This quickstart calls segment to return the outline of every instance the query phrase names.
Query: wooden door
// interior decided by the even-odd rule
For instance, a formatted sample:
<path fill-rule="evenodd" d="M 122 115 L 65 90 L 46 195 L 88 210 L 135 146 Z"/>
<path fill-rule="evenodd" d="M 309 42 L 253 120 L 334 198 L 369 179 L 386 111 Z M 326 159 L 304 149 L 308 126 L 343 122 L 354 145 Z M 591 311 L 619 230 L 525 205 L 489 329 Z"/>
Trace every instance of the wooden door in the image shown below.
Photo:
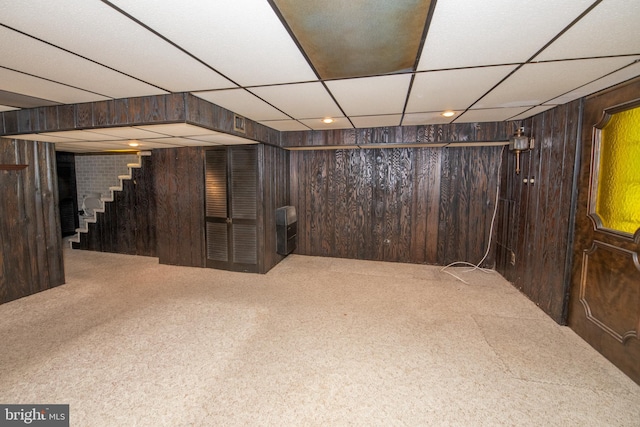
<path fill-rule="evenodd" d="M 628 84 L 590 97 L 585 102 L 583 118 L 581 166 L 579 183 L 569 319 L 569 326 L 640 385 L 640 265 L 638 256 L 640 252 L 640 228 L 622 232 L 604 222 L 600 214 L 597 198 L 603 193 L 597 193 L 607 178 L 603 171 L 605 165 L 602 161 L 601 148 L 605 148 L 602 129 L 613 115 L 639 105 L 640 78 Z M 640 212 L 634 209 L 631 214 L 632 219 L 640 222 Z M 636 189 L 628 196 L 640 201 L 640 193 Z M 638 175 L 632 178 L 637 181 L 633 186 L 640 186 L 640 169 L 636 170 Z M 623 202 L 622 198 L 615 198 L 614 203 Z M 636 157 L 640 149 L 633 148 Z M 640 144 L 638 140 L 631 144 Z"/>
<path fill-rule="evenodd" d="M 234 147 L 207 150 L 205 158 L 205 223 L 207 267 L 238 271 L 257 272 L 257 154 L 256 147 Z"/>

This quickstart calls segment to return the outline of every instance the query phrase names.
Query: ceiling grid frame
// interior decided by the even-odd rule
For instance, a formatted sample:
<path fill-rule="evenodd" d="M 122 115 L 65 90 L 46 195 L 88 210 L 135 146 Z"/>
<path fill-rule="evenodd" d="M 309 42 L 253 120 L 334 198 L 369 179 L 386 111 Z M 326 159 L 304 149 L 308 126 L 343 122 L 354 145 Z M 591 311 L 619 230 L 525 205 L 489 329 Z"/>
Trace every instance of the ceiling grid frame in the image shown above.
<path fill-rule="evenodd" d="M 74 104 L 141 95 L 133 91 L 104 93 L 98 80 L 113 73 L 151 87 L 157 94 L 187 92 L 280 132 L 519 120 L 640 75 L 640 27 L 632 23 L 640 21 L 640 4 L 627 4 L 622 0 L 578 0 L 551 9 L 552 0 L 524 0 L 516 10 L 509 0 L 492 0 L 480 3 L 470 0 L 430 0 L 424 26 L 416 37 L 420 44 L 411 68 L 388 73 L 372 70 L 359 75 L 322 79 L 315 64 L 318 59 L 304 47 L 277 6 L 280 0 L 239 0 L 231 3 L 187 0 L 177 10 L 172 2 L 149 0 L 62 0 L 59 7 L 79 6 L 63 12 L 45 0 L 0 1 L 0 27 L 51 48 L 43 50 L 48 69 L 39 70 L 23 56 L 0 58 L 0 112 L 56 104 Z M 146 50 L 128 38 L 128 33 L 112 33 L 98 25 L 92 35 L 86 24 L 103 17 L 95 15 L 105 7 L 115 12 L 107 14 L 112 27 L 134 30 L 154 48 Z M 621 31 L 612 31 L 607 41 L 592 48 L 580 38 L 600 21 L 621 26 Z M 516 28 L 521 36 L 531 39 L 526 49 L 513 50 L 502 42 Z M 173 71 L 170 78 L 163 70 L 143 69 L 141 65 L 165 62 L 172 71 L 181 67 L 170 59 L 185 58 L 185 74 Z M 365 21 L 380 22 L 398 18 L 382 8 L 361 11 Z M 95 67 L 78 66 L 61 74 L 66 58 L 49 49 L 56 49 Z M 0 40 L 0 47 L 28 53 L 28 42 Z M 123 58 L 101 57 L 99 44 L 123 53 Z M 463 27 L 471 21 L 473 25 L 449 38 L 443 29 L 452 26 Z M 326 96 L 301 90 L 311 83 L 319 84 Z M 399 0 L 397 7 L 422 4 L 422 0 Z M 329 97 L 336 108 L 321 108 L 320 98 Z M 399 85 L 386 85 L 391 76 L 407 75 L 408 81 L 398 77 Z M 546 79 L 536 79 L 534 70 L 548 70 Z M 127 54 L 129 45 L 139 56 L 139 64 Z M 440 116 L 445 109 L 456 111 L 453 119 Z M 492 28 L 493 34 L 486 33 L 492 21 L 506 23 Z M 322 119 L 333 117 L 334 123 L 324 124 Z M 127 66 L 113 66 L 131 58 Z M 476 49 L 468 58 L 464 52 Z M 99 36 L 98 46 L 90 44 Z M 466 51 L 454 47 L 467 45 Z M 61 27 L 71 33 L 59 33 Z M 65 23 L 65 16 L 75 19 Z M 519 20 L 513 24 L 506 18 Z"/>

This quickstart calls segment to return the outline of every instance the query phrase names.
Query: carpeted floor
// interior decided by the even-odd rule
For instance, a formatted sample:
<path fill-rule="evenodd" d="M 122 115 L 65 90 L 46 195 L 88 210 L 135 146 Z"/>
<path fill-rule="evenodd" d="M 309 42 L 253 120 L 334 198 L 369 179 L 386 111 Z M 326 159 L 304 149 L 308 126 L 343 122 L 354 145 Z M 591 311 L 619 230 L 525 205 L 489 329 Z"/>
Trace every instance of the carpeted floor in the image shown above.
<path fill-rule="evenodd" d="M 65 253 L 66 285 L 0 306 L 0 403 L 69 403 L 71 426 L 373 426 L 405 425 L 462 426 L 640 426 L 640 388 L 567 328 L 557 325 L 500 276 L 477 271 L 465 274 L 466 285 L 430 266 L 297 256 L 289 256 L 266 276 L 160 265 L 156 259 L 67 249 Z"/>

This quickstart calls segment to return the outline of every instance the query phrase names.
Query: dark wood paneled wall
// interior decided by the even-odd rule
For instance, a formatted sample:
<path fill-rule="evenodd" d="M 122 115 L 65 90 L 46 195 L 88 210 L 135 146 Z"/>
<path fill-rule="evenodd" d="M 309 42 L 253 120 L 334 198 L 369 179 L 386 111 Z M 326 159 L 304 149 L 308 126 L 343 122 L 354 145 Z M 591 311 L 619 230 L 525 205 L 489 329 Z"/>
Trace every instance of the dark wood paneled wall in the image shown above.
<path fill-rule="evenodd" d="M 290 204 L 289 187 L 290 178 L 289 171 L 290 153 L 285 150 L 267 145 L 261 145 L 258 149 L 258 210 L 258 271 L 265 274 L 285 257 L 277 253 L 275 209 Z"/>
<path fill-rule="evenodd" d="M 0 164 L 25 164 L 29 166 L 21 170 L 0 171 L 0 304 L 63 284 L 65 280 L 58 204 L 58 194 L 56 170 L 56 158 L 53 144 L 18 140 L 0 139 Z"/>
<path fill-rule="evenodd" d="M 300 147 L 349 146 L 358 146 L 364 148 L 371 144 L 387 144 L 391 149 L 394 145 L 405 144 L 422 144 L 452 142 L 478 142 L 501 141 L 507 140 L 512 131 L 508 122 L 489 122 L 487 123 L 472 123 L 387 127 L 355 129 L 345 129 L 326 131 L 302 131 L 281 133 L 282 146 L 287 148 Z"/>
<path fill-rule="evenodd" d="M 156 256 L 157 252 L 156 227 L 156 199 L 154 165 L 153 156 L 142 156 L 142 167 L 132 169 L 132 179 L 123 181 L 123 190 L 114 192 L 114 201 L 105 203 L 105 213 L 98 213 L 97 222 L 88 224 L 88 233 L 80 233 L 80 243 L 74 243 L 73 248 L 79 249 L 147 256 Z"/>
<path fill-rule="evenodd" d="M 521 154 L 521 172 L 518 176 L 515 171 L 515 155 L 507 150 L 503 155 L 505 164 L 501 189 L 499 213 L 497 224 L 498 230 L 497 264 L 496 269 L 558 323 L 566 324 L 569 279 L 567 261 L 571 259 L 569 239 L 574 225 L 571 216 L 572 199 L 574 192 L 575 157 L 580 133 L 579 127 L 583 101 L 578 100 L 544 112 L 522 122 L 526 134 L 535 137 L 535 148 L 531 151 Z"/>
<path fill-rule="evenodd" d="M 280 132 L 248 119 L 244 119 L 245 128 L 243 132 L 235 131 L 235 114 L 230 111 L 188 93 L 174 93 L 176 94 L 158 95 L 75 104 L 50 106 L 0 112 L 0 135 L 11 135 L 28 133 L 60 131 L 78 129 L 89 129 L 150 124 L 179 123 L 188 123 L 254 140 L 276 146 L 280 144 Z"/>
<path fill-rule="evenodd" d="M 205 267 L 205 235 L 204 212 L 205 208 L 204 195 L 204 150 L 202 146 L 192 148 L 177 148 L 153 150 L 157 211 L 157 253 L 160 263 L 164 264 Z"/>
<path fill-rule="evenodd" d="M 298 254 L 443 265 L 455 261 L 479 262 L 485 252 L 489 239 L 490 222 L 495 202 L 501 147 L 468 147 L 464 148 L 417 148 L 293 151 L 291 155 L 291 203 L 298 208 Z M 483 265 L 493 266 L 493 251 Z"/>
<path fill-rule="evenodd" d="M 0 113 L 2 126 L 0 134 L 8 134 L 58 131 L 62 130 L 83 129 L 117 126 L 185 121 L 186 114 L 185 99 L 186 94 L 179 94 L 162 95 L 75 104 L 51 106 L 17 110 Z"/>
<path fill-rule="evenodd" d="M 153 150 L 152 156 L 143 157 L 143 168 L 134 170 L 133 180 L 124 181 L 123 192 L 117 192 L 114 202 L 107 203 L 105 213 L 99 213 L 98 223 L 89 225 L 89 234 L 81 234 L 81 242 L 73 248 L 152 256 L 158 256 L 161 264 L 205 267 L 204 198 L 204 147 Z M 259 178 L 258 205 L 258 271 L 264 274 L 284 258 L 276 252 L 275 213 L 276 208 L 289 204 L 289 151 L 263 144 L 258 146 L 258 174 Z"/>

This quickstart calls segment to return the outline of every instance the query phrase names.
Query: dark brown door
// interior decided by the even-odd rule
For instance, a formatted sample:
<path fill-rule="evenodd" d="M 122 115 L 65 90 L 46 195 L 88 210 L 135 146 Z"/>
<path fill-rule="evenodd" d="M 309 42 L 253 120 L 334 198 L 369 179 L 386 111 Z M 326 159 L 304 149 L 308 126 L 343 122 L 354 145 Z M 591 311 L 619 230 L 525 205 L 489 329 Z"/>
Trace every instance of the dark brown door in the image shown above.
<path fill-rule="evenodd" d="M 628 84 L 587 98 L 584 105 L 581 164 L 575 234 L 569 319 L 569 326 L 640 385 L 640 265 L 638 256 L 640 252 L 640 230 L 633 225 L 622 232 L 604 221 L 598 199 L 604 194 L 608 197 L 613 193 L 604 190 L 609 176 L 603 171 L 607 163 L 602 155 L 606 133 L 602 131 L 614 115 L 640 105 L 640 79 Z M 633 186 L 640 186 L 640 168 L 632 173 L 634 182 Z M 632 221 L 640 221 L 640 211 L 633 209 L 630 216 Z M 615 197 L 609 202 L 614 203 L 625 203 L 625 197 Z M 637 190 L 628 195 L 636 200 L 640 200 L 640 194 Z M 639 149 L 633 148 L 631 156 L 638 156 Z M 616 144 L 607 148 L 617 150 Z"/>
<path fill-rule="evenodd" d="M 205 158 L 205 176 L 206 206 L 205 218 L 207 250 L 207 267 L 238 271 L 257 272 L 257 227 L 256 223 L 257 205 L 257 149 L 252 147 L 232 147 L 207 150 Z"/>

